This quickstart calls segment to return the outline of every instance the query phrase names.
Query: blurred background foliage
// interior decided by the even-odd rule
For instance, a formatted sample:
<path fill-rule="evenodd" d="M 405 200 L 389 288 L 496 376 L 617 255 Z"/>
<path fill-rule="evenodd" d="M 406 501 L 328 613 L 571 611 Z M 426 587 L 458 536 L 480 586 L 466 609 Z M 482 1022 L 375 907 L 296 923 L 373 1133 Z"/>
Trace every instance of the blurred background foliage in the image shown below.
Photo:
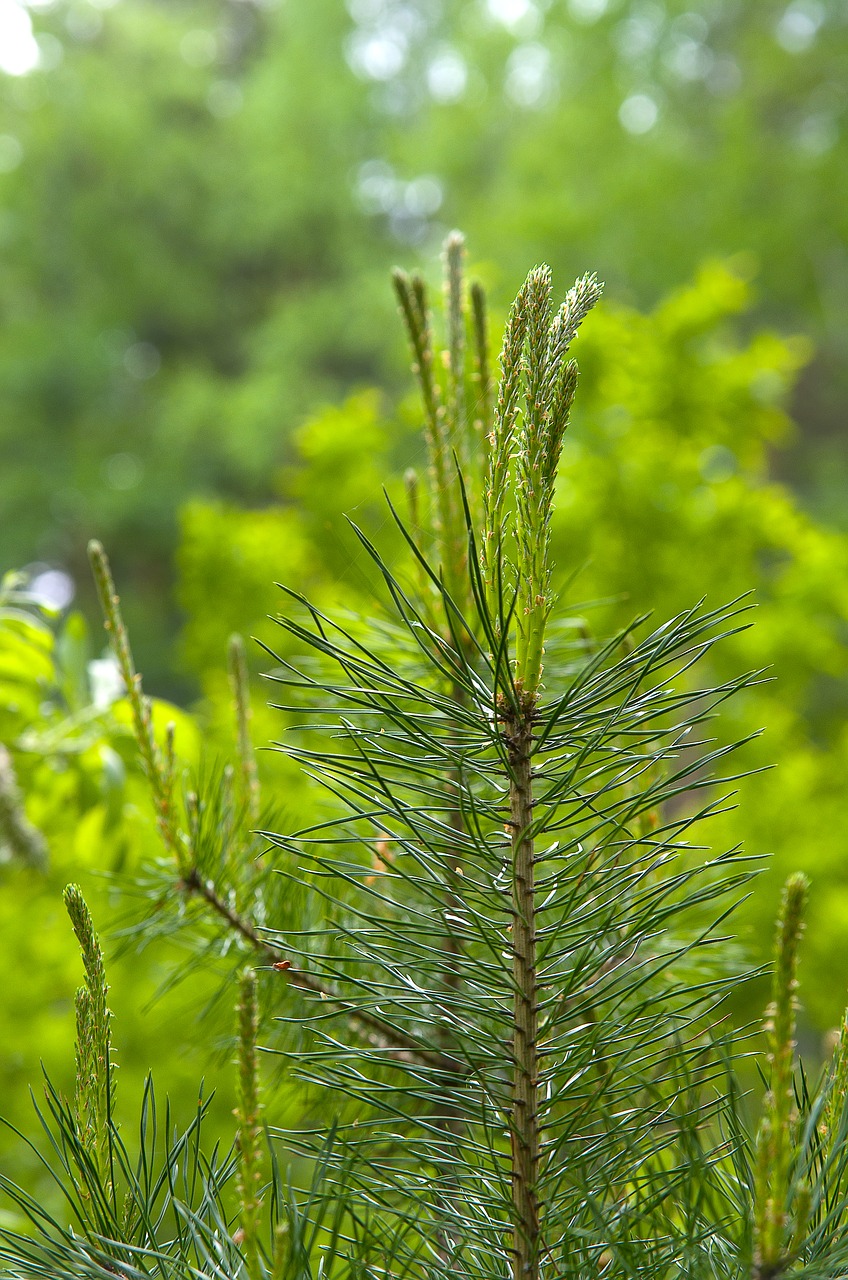
<path fill-rule="evenodd" d="M 6 580 L 0 605 L 0 732 L 18 827 L 0 837 L 1 961 L 13 978 L 0 991 L 4 1112 L 20 1124 L 41 1057 L 57 1076 L 68 1057 L 75 955 L 57 892 L 70 878 L 81 882 L 101 921 L 120 919 L 107 872 L 135 873 L 157 850 L 153 819 L 112 668 L 104 658 L 84 546 L 95 535 L 109 548 L 139 666 L 190 767 L 228 756 L 232 735 L 225 645 L 233 629 L 279 643 L 267 616 L 281 606 L 274 579 L 351 609 L 372 608 L 371 589 L 343 512 L 394 545 L 380 486 L 402 501 L 404 468 L 421 460 L 419 425 L 387 271 L 398 260 L 436 276 L 439 244 L 451 225 L 468 232 L 472 267 L 491 293 L 495 342 L 507 306 L 530 264 L 549 260 L 560 292 L 586 268 L 607 279 L 607 299 L 578 343 L 583 380 L 564 463 L 555 539 L 569 607 L 598 600 L 585 617 L 597 635 L 647 608 L 661 616 L 706 596 L 713 605 L 755 588 L 757 624 L 715 654 L 727 669 L 771 667 L 771 678 L 728 709 L 721 735 L 768 732 L 747 747 L 747 766 L 780 765 L 743 781 L 740 809 L 722 819 L 722 838 L 775 858 L 742 919 L 746 940 L 758 960 L 767 953 L 780 879 L 803 866 L 815 885 L 803 973 L 810 1043 L 838 1019 L 848 985 L 847 795 L 848 475 L 842 432 L 848 377 L 848 0 L 241 0 L 0 0 L 0 440 L 0 565 L 23 574 Z M 202 977 L 140 1016 L 175 957 L 163 946 L 113 969 L 123 1079 L 136 1079 L 155 1057 L 170 1091 L 191 1098 L 208 1057 L 204 1032 L 185 1036 L 185 1007 L 205 1008 Z M 260 770 L 285 807 L 304 805 L 303 785 L 275 754 L 263 753 Z M 284 725 L 255 685 L 256 741 L 279 739 Z"/>

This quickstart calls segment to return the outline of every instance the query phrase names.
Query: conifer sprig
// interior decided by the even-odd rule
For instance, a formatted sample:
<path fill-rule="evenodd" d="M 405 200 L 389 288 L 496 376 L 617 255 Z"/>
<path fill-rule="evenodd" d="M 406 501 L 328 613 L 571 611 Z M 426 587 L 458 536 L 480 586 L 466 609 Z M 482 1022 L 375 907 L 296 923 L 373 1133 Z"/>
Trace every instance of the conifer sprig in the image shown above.
<path fill-rule="evenodd" d="M 787 1236 L 792 1165 L 796 1152 L 797 1114 L 793 1081 L 796 1018 L 797 962 L 808 884 L 806 877 L 799 873 L 790 877 L 784 888 L 777 931 L 771 1001 L 766 1025 L 771 1078 L 757 1141 L 757 1176 L 755 1192 L 756 1213 L 754 1224 L 754 1273 L 757 1280 L 767 1280 L 785 1270 L 791 1260 Z M 792 1206 L 806 1220 L 810 1207 L 803 1203 Z M 803 1227 L 792 1234 L 803 1235 Z"/>
<path fill-rule="evenodd" d="M 413 370 L 418 382 L 424 409 L 425 429 L 429 465 L 431 508 L 434 519 L 434 530 L 440 547 L 445 575 L 454 593 L 459 588 L 462 556 L 465 549 L 459 543 L 458 511 L 456 506 L 451 449 L 450 423 L 434 365 L 434 339 L 425 283 L 420 276 L 410 276 L 398 269 L 393 274 L 393 280 L 413 357 Z"/>
<path fill-rule="evenodd" d="M 577 383 L 577 364 L 566 357 L 580 324 L 603 291 L 595 275 L 585 275 L 573 286 L 552 320 L 550 270 L 543 266 L 530 272 L 509 315 L 501 357 L 501 379 L 488 455 L 481 540 L 481 568 L 489 614 L 496 629 L 502 626 L 505 596 L 513 580 L 517 590 L 515 675 L 522 688 L 534 695 L 540 681 L 545 627 L 551 607 L 550 521 L 561 448 Z M 517 555 L 509 567 L 504 541 L 507 516 L 514 509 Z"/>
<path fill-rule="evenodd" d="M 467 534 L 462 509 L 467 501 L 476 512 L 480 506 L 485 440 L 488 434 L 491 397 L 485 296 L 479 283 L 467 290 L 464 270 L 465 240 L 459 232 L 450 232 L 443 249 L 443 286 L 446 335 L 440 363 L 435 360 L 435 338 L 423 279 L 396 269 L 392 276 L 413 359 L 412 368 L 419 385 L 424 415 L 430 485 L 427 507 L 431 517 L 437 566 L 444 577 L 452 600 L 462 610 L 468 605 Z M 469 404 L 469 387 L 477 393 L 473 406 Z"/>
<path fill-rule="evenodd" d="M 445 1075 L 334 1036 L 327 1006 L 314 1006 L 316 1043 L 298 1067 L 317 1086 L 355 1100 L 363 1191 L 398 1201 L 398 1213 L 424 1212 L 433 1241 L 452 1242 L 451 1264 L 461 1276 L 501 1276 L 504 1263 L 526 1275 L 546 1274 L 546 1248 L 563 1268 L 579 1207 L 563 1185 L 585 1175 L 595 1157 L 615 1163 L 623 1183 L 645 1159 L 654 1110 L 667 1107 L 669 1036 L 691 1027 L 692 1009 L 710 996 L 700 973 L 697 997 L 661 977 L 698 942 L 651 942 L 678 913 L 706 906 L 745 882 L 747 870 L 730 855 L 708 870 L 680 862 L 691 829 L 712 807 L 643 829 L 638 818 L 676 794 L 698 794 L 713 756 L 690 757 L 645 794 L 630 785 L 646 768 L 674 760 L 687 727 L 710 714 L 700 691 L 675 691 L 675 682 L 703 648 L 735 625 L 732 611 L 701 617 L 695 611 L 649 635 L 622 657 L 619 643 L 593 675 L 591 693 L 572 671 L 573 707 L 538 708 L 529 733 L 522 699 L 492 715 L 497 686 L 494 659 L 438 644 L 390 570 L 366 541 L 401 617 L 393 668 L 323 613 L 308 628 L 287 611 L 280 625 L 342 671 L 340 679 L 289 670 L 279 681 L 314 693 L 322 724 L 335 704 L 340 736 L 324 750 L 288 749 L 344 806 L 338 818 L 275 840 L 286 854 L 284 866 L 301 865 L 327 903 L 331 923 L 324 940 L 312 936 L 312 971 L 327 974 L 355 1007 L 374 1011 L 422 1043 L 448 1029 L 459 1066 L 451 1087 L 462 1123 L 448 1137 L 439 1123 L 447 1087 Z M 462 984 L 446 992 L 433 915 L 450 892 L 458 894 L 452 921 L 462 953 Z M 630 1155 L 622 1157 L 616 1121 L 601 1122 L 652 1077 L 657 1099 L 644 1111 Z M 453 684 L 463 692 L 447 698 L 420 665 L 425 654 L 436 665 L 450 657 Z M 386 840 L 394 855 L 374 876 L 373 840 Z M 418 1215 L 406 1233 L 410 1250 L 428 1231 Z M 459 854 L 464 875 L 451 881 L 449 859 Z M 531 745 L 534 805 L 529 811 L 527 770 Z M 461 833 L 450 820 L 454 807 L 464 815 Z M 511 1044 L 520 1027 L 506 1070 L 501 1046 Z M 456 795 L 446 793 L 444 778 L 457 778 Z M 495 1135 L 511 1134 L 511 1155 Z M 396 1165 L 388 1157 L 395 1139 L 399 1144 Z"/>
<path fill-rule="evenodd" d="M 140 755 L 152 792 L 160 831 L 165 844 L 181 871 L 187 868 L 186 851 L 180 835 L 173 785 L 172 757 L 163 755 L 155 739 L 150 701 L 143 693 L 141 675 L 136 671 L 129 639 L 120 608 L 120 600 L 115 588 L 107 555 L 99 541 L 92 540 L 87 549 L 100 601 L 106 631 L 122 677 L 133 720 L 134 732 Z"/>
<path fill-rule="evenodd" d="M 176 804 L 173 783 L 175 769 L 172 732 L 168 733 L 164 757 L 154 739 L 149 701 L 143 695 L 140 676 L 135 672 L 129 640 L 112 580 L 107 556 L 100 543 L 91 543 L 89 549 L 109 635 L 113 642 L 131 705 L 136 739 L 156 804 L 160 830 L 167 849 L 178 857 L 179 879 L 173 887 L 180 893 L 191 895 L 204 904 L 212 917 L 223 923 L 231 935 L 251 947 L 263 963 L 280 968 L 290 985 L 314 993 L 337 1009 L 347 1008 L 358 1030 L 391 1052 L 416 1055 L 437 1066 L 450 1062 L 446 1055 L 397 1034 L 396 1030 L 379 1017 L 354 1009 L 332 986 L 309 972 L 293 968 L 288 956 L 266 938 L 248 912 L 241 909 L 235 889 L 221 888 L 209 873 L 208 822 L 203 819 L 211 811 L 194 790 L 187 793 L 187 823 L 183 824 Z M 237 748 L 245 778 L 245 760 L 255 767 L 249 736 L 247 667 L 237 675 Z M 257 802 L 256 792 L 248 790 L 248 804 Z M 236 843 L 241 851 L 244 832 Z M 227 850 L 215 850 L 226 859 Z M 249 807 L 242 815 L 241 822 L 250 811 Z"/>
<path fill-rule="evenodd" d="M 75 999 L 76 1023 L 76 1065 L 75 1116 L 81 1143 L 99 1169 L 102 1178 L 112 1179 L 110 1129 L 114 1098 L 114 1074 L 111 1056 L 110 1011 L 107 1004 L 108 990 L 102 952 L 87 905 L 78 886 L 69 884 L 64 892 L 64 900 L 81 952 L 85 973 L 85 986 L 77 991 Z"/>
<path fill-rule="evenodd" d="M 516 522 L 518 599 L 516 609 L 516 677 L 522 688 L 534 695 L 541 680 L 545 630 L 553 601 L 551 590 L 550 525 L 556 479 L 565 431 L 577 383 L 577 365 L 566 356 L 582 320 L 600 296 L 601 287 L 594 275 L 582 277 L 571 290 L 551 323 L 550 316 L 550 274 L 541 269 L 529 276 L 526 411 L 518 442 L 516 462 Z"/>
<path fill-rule="evenodd" d="M 496 626 L 501 620 L 501 602 L 504 584 L 504 536 L 514 439 L 520 410 L 524 347 L 527 329 L 527 314 L 531 283 L 528 277 L 511 308 L 505 332 L 500 360 L 501 373 L 493 426 L 488 448 L 488 466 L 484 489 L 484 513 L 481 543 L 481 569 L 486 591 L 488 611 Z"/>

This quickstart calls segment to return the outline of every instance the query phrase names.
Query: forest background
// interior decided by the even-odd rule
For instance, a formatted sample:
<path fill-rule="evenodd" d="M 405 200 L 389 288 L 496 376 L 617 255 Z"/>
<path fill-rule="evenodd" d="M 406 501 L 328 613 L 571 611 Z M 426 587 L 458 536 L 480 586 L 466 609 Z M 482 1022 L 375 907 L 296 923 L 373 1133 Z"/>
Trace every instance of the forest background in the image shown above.
<path fill-rule="evenodd" d="M 3 791 L 0 880 L 0 1092 L 5 1116 L 24 1126 L 41 1059 L 57 1081 L 69 1080 L 75 945 L 62 921 L 61 886 L 79 880 L 104 930 L 118 936 L 134 910 L 114 887 L 140 877 L 157 851 L 156 826 L 101 630 L 84 550 L 93 536 L 108 546 L 140 668 L 161 724 L 176 719 L 178 750 L 200 771 L 217 768 L 232 748 L 226 643 L 232 630 L 275 642 L 276 580 L 353 609 L 372 602 L 343 511 L 392 547 L 380 486 L 402 499 L 404 469 L 421 461 L 418 418 L 388 274 L 398 260 L 437 279 L 439 246 L 452 225 L 467 232 L 471 270 L 488 286 L 495 332 L 529 265 L 549 260 L 560 290 L 588 268 L 607 280 L 606 298 L 579 341 L 582 388 L 564 459 L 554 543 L 567 600 L 598 635 L 642 611 L 673 612 L 704 596 L 714 606 L 754 588 L 757 625 L 725 647 L 723 674 L 767 666 L 771 678 L 739 699 L 721 733 L 752 735 L 743 763 L 753 772 L 715 837 L 772 858 L 742 916 L 742 943 L 756 963 L 766 958 L 781 879 L 802 867 L 814 880 L 804 967 L 804 1046 L 812 1056 L 843 1009 L 848 988 L 848 732 L 848 504 L 843 412 L 848 384 L 848 0 L 691 0 L 349 0 L 183 3 L 0 0 L 0 566 L 9 572 L 0 602 L 0 729 L 26 813 Z M 155 1063 L 162 1089 L 190 1101 L 209 1066 L 210 1041 L 226 1059 L 229 1005 L 215 1002 L 217 953 L 198 969 L 163 941 L 112 966 L 125 1088 Z M 309 807 L 309 791 L 278 754 L 260 753 L 263 787 L 283 811 Z M 286 717 L 268 710 L 257 678 L 254 733 L 261 744 L 282 736 Z M 2 1158 L 24 1159 L 12 1135 L 1 1136 Z M 264 669 L 261 650 L 248 646 L 252 675 Z M 740 1011 L 753 1017 L 763 1002 L 755 991 Z"/>

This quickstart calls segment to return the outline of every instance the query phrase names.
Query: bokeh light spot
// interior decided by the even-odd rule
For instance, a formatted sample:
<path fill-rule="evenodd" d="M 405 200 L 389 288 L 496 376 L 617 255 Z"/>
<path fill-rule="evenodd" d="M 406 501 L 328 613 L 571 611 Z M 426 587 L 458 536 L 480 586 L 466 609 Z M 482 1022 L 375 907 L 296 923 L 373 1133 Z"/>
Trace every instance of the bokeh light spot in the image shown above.
<path fill-rule="evenodd" d="M 161 366 L 161 357 L 157 348 L 149 342 L 139 342 L 133 344 L 126 349 L 123 356 L 123 364 L 126 371 L 134 380 L 143 381 L 149 380 L 157 374 Z"/>
<path fill-rule="evenodd" d="M 346 50 L 347 59 L 352 69 L 360 78 L 381 81 L 391 80 L 404 68 L 407 56 L 407 41 L 401 33 L 391 30 L 367 33 L 359 32 L 353 35 L 347 43 Z"/>
<path fill-rule="evenodd" d="M 446 47 L 437 54 L 428 65 L 426 76 L 428 90 L 432 98 L 438 102 L 447 103 L 455 101 L 462 97 L 466 89 L 468 80 L 468 70 L 464 59 L 456 50 Z"/>
<path fill-rule="evenodd" d="M 802 53 L 811 47 L 825 18 L 824 6 L 816 0 L 792 0 L 775 27 L 775 36 L 779 44 L 787 51 L 794 54 Z"/>
<path fill-rule="evenodd" d="M 367 213 L 374 214 L 389 212 L 397 203 L 399 183 L 391 166 L 384 161 L 375 159 L 365 162 L 359 169 L 356 176 L 356 194 L 361 206 Z"/>
<path fill-rule="evenodd" d="M 73 599 L 75 594 L 75 585 L 73 580 L 67 572 L 57 569 L 46 569 L 34 576 L 29 585 L 29 593 L 44 607 L 51 610 L 61 610 L 67 607 Z"/>
<path fill-rule="evenodd" d="M 441 184 L 434 176 L 424 175 L 409 182 L 406 186 L 404 192 L 404 206 L 411 214 L 421 217 L 431 216 L 439 210 L 443 201 L 443 190 Z"/>
<path fill-rule="evenodd" d="M 0 0 L 0 72 L 14 76 L 26 75 L 39 65 L 39 47 L 34 35 L 30 17 L 23 6 L 15 0 Z"/>
<path fill-rule="evenodd" d="M 216 36 L 212 31 L 201 28 L 197 28 L 185 33 L 180 42 L 180 55 L 188 65 L 197 68 L 209 67 L 216 59 L 218 48 Z"/>
<path fill-rule="evenodd" d="M 505 83 L 505 93 L 517 105 L 527 108 L 531 108 L 539 106 L 549 99 L 554 86 L 551 55 L 549 50 L 540 44 L 525 44 L 516 48 L 510 56 L 507 63 Z"/>
<path fill-rule="evenodd" d="M 243 104 L 243 96 L 241 88 L 235 82 L 228 80 L 220 80 L 212 84 L 209 88 L 206 99 L 208 108 L 211 114 L 217 118 L 222 119 L 231 118 L 238 114 Z"/>
<path fill-rule="evenodd" d="M 108 487 L 116 491 L 127 491 L 137 486 L 143 477 L 144 469 L 142 462 L 135 454 L 127 452 L 119 452 L 106 459 L 101 468 L 104 480 Z"/>
<path fill-rule="evenodd" d="M 607 12 L 609 5 L 609 0 L 568 0 L 568 10 L 571 16 L 577 21 L 588 25 L 597 21 Z"/>
<path fill-rule="evenodd" d="M 625 99 L 620 106 L 618 114 L 619 120 L 623 128 L 628 132 L 634 135 L 647 134 L 656 124 L 659 117 L 659 107 L 654 98 L 645 93 L 636 93 Z"/>

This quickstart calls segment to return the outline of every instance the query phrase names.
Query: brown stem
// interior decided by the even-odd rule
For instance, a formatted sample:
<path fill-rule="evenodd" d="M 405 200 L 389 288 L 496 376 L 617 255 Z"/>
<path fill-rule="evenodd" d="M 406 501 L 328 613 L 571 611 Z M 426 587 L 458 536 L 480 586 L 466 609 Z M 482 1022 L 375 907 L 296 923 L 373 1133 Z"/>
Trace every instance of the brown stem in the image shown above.
<path fill-rule="evenodd" d="M 455 1073 L 463 1069 L 461 1063 L 445 1054 L 424 1049 L 414 1040 L 381 1019 L 360 1009 L 313 976 L 290 966 L 282 970 L 286 962 L 274 946 L 260 935 L 252 923 L 236 911 L 218 894 L 213 881 L 201 879 L 195 867 L 182 881 L 183 889 L 198 896 L 240 936 L 246 941 L 273 966 L 279 966 L 293 986 L 318 995 L 348 1015 L 355 1026 L 369 1035 L 374 1043 L 389 1050 L 392 1056 L 403 1061 L 414 1061 L 441 1071 Z"/>
<path fill-rule="evenodd" d="M 518 710 L 504 718 L 511 773 L 510 792 L 510 822 L 513 868 L 513 898 L 512 911 L 514 999 L 512 1112 L 511 1137 L 513 1221 L 513 1280 L 539 1280 L 540 1228 L 537 1188 L 540 1147 L 538 1060 L 538 1004 L 536 958 L 532 771 L 531 766 L 533 698 Z"/>

